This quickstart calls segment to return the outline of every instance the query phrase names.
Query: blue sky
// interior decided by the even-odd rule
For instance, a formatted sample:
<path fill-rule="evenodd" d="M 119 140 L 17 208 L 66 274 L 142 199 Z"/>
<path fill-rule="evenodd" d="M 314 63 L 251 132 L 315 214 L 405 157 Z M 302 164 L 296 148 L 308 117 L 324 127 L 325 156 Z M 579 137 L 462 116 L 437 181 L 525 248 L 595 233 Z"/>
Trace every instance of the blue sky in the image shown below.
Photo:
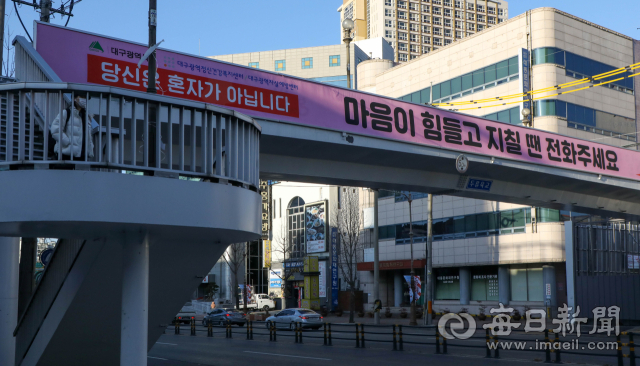
<path fill-rule="evenodd" d="M 335 44 L 339 43 L 339 15 L 336 11 L 342 0 L 280 0 L 276 2 L 265 0 L 158 0 L 158 40 L 165 39 L 163 47 L 193 54 L 199 54 L 199 40 L 201 56 Z M 70 27 L 130 40 L 146 43 L 148 35 L 147 24 L 148 0 L 83 0 L 74 9 L 74 16 L 69 23 Z M 547 6 L 554 7 L 640 40 L 639 0 L 610 0 L 606 1 L 584 0 L 510 0 L 509 5 L 511 17 L 520 14 L 531 8 Z M 7 0 L 8 25 L 13 35 L 25 35 L 14 10 L 12 0 Z M 40 17 L 30 6 L 19 6 L 18 10 L 28 30 L 32 33 L 32 21 Z M 57 17 L 51 22 L 62 25 L 67 20 Z M 61 0 L 53 0 L 54 7 L 60 7 Z"/>

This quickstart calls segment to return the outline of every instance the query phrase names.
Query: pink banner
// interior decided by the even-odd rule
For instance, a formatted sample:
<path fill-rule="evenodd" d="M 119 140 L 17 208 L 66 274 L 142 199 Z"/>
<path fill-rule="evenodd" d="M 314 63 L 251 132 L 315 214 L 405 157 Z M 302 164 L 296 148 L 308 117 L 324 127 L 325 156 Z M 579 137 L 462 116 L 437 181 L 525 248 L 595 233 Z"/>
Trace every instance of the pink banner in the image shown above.
<path fill-rule="evenodd" d="M 356 134 L 395 140 L 463 152 L 631 179 L 640 181 L 640 156 L 639 152 L 533 129 L 493 121 L 337 87 L 205 58 L 157 49 L 158 93 L 168 96 L 204 102 L 239 110 L 254 117 L 277 120 Z M 38 22 L 36 36 L 36 49 L 64 82 L 99 84 L 141 91 L 146 90 L 147 63 L 137 70 L 137 63 L 147 46 Z"/>

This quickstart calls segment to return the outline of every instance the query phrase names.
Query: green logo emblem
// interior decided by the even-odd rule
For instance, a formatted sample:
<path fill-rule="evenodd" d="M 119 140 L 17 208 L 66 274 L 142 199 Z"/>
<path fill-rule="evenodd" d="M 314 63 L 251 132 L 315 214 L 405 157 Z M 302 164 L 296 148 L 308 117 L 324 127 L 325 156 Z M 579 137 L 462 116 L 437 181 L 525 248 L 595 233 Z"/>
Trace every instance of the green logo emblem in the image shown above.
<path fill-rule="evenodd" d="M 94 43 L 93 41 L 89 47 L 90 50 L 97 52 L 105 52 L 98 41 L 94 41 Z"/>

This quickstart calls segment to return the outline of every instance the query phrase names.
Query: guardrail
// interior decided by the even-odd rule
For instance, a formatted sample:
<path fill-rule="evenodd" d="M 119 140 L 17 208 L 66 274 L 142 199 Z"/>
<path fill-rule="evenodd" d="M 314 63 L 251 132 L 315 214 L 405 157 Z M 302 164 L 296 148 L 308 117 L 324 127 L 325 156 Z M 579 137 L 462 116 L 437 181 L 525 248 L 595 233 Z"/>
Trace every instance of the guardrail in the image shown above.
<path fill-rule="evenodd" d="M 303 328 L 309 324 L 299 322 L 291 323 L 288 329 L 278 328 L 272 321 L 247 321 L 243 329 L 234 327 L 227 323 L 218 328 L 210 323 L 198 327 L 193 319 L 191 325 L 191 336 L 197 336 L 198 332 L 207 332 L 207 337 L 216 337 L 213 335 L 225 333 L 224 338 L 233 339 L 234 328 L 239 336 L 246 332 L 246 340 L 252 340 L 261 338 L 270 342 L 277 342 L 279 337 L 292 338 L 295 344 L 304 344 L 306 340 L 321 340 L 323 346 L 333 346 L 334 341 L 340 341 L 344 344 L 350 344 L 357 348 L 367 348 L 368 343 L 387 343 L 391 351 L 405 351 L 405 345 L 424 346 L 433 346 L 436 354 L 448 355 L 448 347 L 483 349 L 485 358 L 501 358 L 500 351 L 517 351 L 545 353 L 545 363 L 562 363 L 562 355 L 579 355 L 593 357 L 602 357 L 615 358 L 619 366 L 624 366 L 624 358 L 629 358 L 629 366 L 635 366 L 638 358 L 635 354 L 634 332 L 622 332 L 616 336 L 615 341 L 605 343 L 616 343 L 616 348 L 607 353 L 601 352 L 581 352 L 565 349 L 562 344 L 567 344 L 567 338 L 563 341 L 557 332 L 554 338 L 549 338 L 549 333 L 554 334 L 553 330 L 547 330 L 537 335 L 545 335 L 542 339 L 534 338 L 528 339 L 509 336 L 504 338 L 492 334 L 491 329 L 486 329 L 483 335 L 473 335 L 470 339 L 483 339 L 486 344 L 480 345 L 457 343 L 451 341 L 462 342 L 466 341 L 459 339 L 448 339 L 441 334 L 437 326 L 378 325 L 355 323 L 330 323 L 326 322 L 321 325 L 322 333 L 313 332 L 303 336 Z M 525 348 L 527 349 L 509 348 L 502 347 L 500 342 L 529 342 L 544 345 L 541 349 Z M 174 328 L 174 334 L 180 335 L 180 326 L 177 322 Z M 628 343 L 622 343 L 622 336 L 628 336 Z M 624 347 L 628 347 L 629 354 L 624 354 Z M 224 330 L 214 331 L 220 327 Z"/>
<path fill-rule="evenodd" d="M 65 165 L 69 168 L 136 172 L 142 174 L 205 180 L 215 182 L 222 180 L 256 190 L 259 185 L 259 154 L 260 126 L 250 117 L 235 111 L 195 102 L 117 88 L 68 83 L 29 82 L 0 85 L 0 93 L 7 101 L 1 113 L 7 117 L 0 120 L 0 171 L 27 165 L 37 168 L 57 168 Z M 70 128 L 82 131 L 82 149 L 68 155 L 50 145 L 69 138 L 63 131 L 71 131 L 62 127 L 51 134 L 51 124 L 64 109 L 73 114 L 77 113 L 77 103 L 69 103 L 79 96 L 87 100 L 86 123 L 69 117 Z M 42 116 L 44 126 L 34 122 L 35 115 Z M 37 141 L 42 141 L 42 149 L 36 149 Z"/>

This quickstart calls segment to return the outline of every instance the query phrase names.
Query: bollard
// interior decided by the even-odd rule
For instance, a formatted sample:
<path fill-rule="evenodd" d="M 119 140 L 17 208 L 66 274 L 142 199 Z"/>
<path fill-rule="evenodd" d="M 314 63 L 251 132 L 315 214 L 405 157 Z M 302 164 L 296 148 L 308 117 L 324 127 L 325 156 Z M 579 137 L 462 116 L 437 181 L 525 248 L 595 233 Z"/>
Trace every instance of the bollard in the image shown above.
<path fill-rule="evenodd" d="M 225 332 L 226 330 L 225 337 L 225 338 L 229 338 L 229 326 L 228 322 L 225 326 Z"/>
<path fill-rule="evenodd" d="M 364 324 L 361 324 L 361 348 L 365 348 L 365 347 Z"/>
<path fill-rule="evenodd" d="M 246 332 L 246 339 L 249 340 L 250 340 L 250 327 L 248 322 L 247 321 Z"/>
<path fill-rule="evenodd" d="M 558 343 L 558 345 L 557 349 L 554 349 L 556 354 L 555 361 L 555 363 L 559 364 L 562 363 L 561 360 L 561 354 L 560 349 L 562 348 L 560 344 L 559 343 L 559 335 L 557 332 L 555 335 L 554 344 L 557 343 Z"/>
<path fill-rule="evenodd" d="M 393 325 L 393 351 L 397 351 L 397 347 L 396 330 L 396 325 Z"/>
<path fill-rule="evenodd" d="M 294 339 L 295 339 L 294 343 L 298 344 L 298 323 L 295 323 L 294 330 L 294 337 L 295 335 Z"/>
<path fill-rule="evenodd" d="M 196 334 L 196 330 L 195 319 L 193 316 L 191 319 L 191 336 L 195 336 Z"/>
<path fill-rule="evenodd" d="M 441 353 L 440 348 L 440 336 L 438 328 L 436 326 L 435 331 L 436 354 L 440 354 Z"/>
<path fill-rule="evenodd" d="M 355 325 L 355 333 L 356 339 L 355 337 L 356 343 L 356 348 L 360 348 L 359 333 L 359 325 L 357 322 Z"/>
<path fill-rule="evenodd" d="M 618 366 L 623 366 L 623 356 L 622 349 L 621 338 L 619 334 L 617 335 L 616 336 L 617 350 L 617 354 Z"/>
<path fill-rule="evenodd" d="M 630 366 L 636 366 L 635 357 L 635 351 L 634 346 L 635 348 L 633 337 L 633 333 L 631 332 L 628 333 L 629 337 L 629 348 L 630 352 L 629 356 L 630 360 Z"/>
<path fill-rule="evenodd" d="M 213 337 L 213 331 L 212 322 L 210 321 L 207 322 L 208 328 L 208 335 L 206 336 L 210 337 Z"/>
<path fill-rule="evenodd" d="M 251 319 L 249 322 L 250 332 L 250 340 L 253 340 L 253 327 Z"/>
<path fill-rule="evenodd" d="M 402 329 L 402 325 L 398 325 L 398 329 L 399 343 L 399 350 L 402 351 L 403 351 L 403 346 Z"/>
<path fill-rule="evenodd" d="M 443 341 L 443 349 L 442 347 L 443 351 L 443 354 L 447 354 L 448 353 L 447 348 L 447 338 L 444 336 L 442 337 Z"/>
<path fill-rule="evenodd" d="M 331 329 L 331 323 L 329 323 L 328 326 L 328 345 L 331 346 L 332 346 L 332 342 Z"/>
<path fill-rule="evenodd" d="M 499 336 L 496 334 L 494 337 L 495 349 L 494 354 L 494 358 L 498 359 L 499 357 L 500 359 L 499 352 Z"/>
<path fill-rule="evenodd" d="M 545 329 L 544 333 L 545 337 L 545 345 L 546 343 L 545 350 L 545 359 L 544 363 L 550 363 L 551 361 L 551 345 L 549 340 L 548 331 L 549 333 L 548 329 Z"/>
<path fill-rule="evenodd" d="M 302 323 L 300 322 L 298 323 L 299 327 L 299 343 L 302 344 L 303 342 L 303 336 L 302 329 L 303 331 Z"/>
<path fill-rule="evenodd" d="M 489 328 L 485 329 L 486 333 L 485 337 L 487 349 L 486 347 L 486 353 L 485 358 L 491 358 L 491 354 L 489 344 L 490 346 L 491 337 L 489 333 Z"/>
<path fill-rule="evenodd" d="M 273 336 L 273 341 L 276 342 L 277 340 L 277 327 L 276 327 L 274 322 L 272 322 Z"/>
<path fill-rule="evenodd" d="M 267 327 L 269 330 L 269 341 L 273 341 L 273 328 L 272 321 L 268 321 L 267 323 Z"/>
<path fill-rule="evenodd" d="M 325 323 L 323 323 L 324 338 L 324 342 L 323 345 L 326 346 L 327 346 L 327 324 Z"/>
<path fill-rule="evenodd" d="M 176 335 L 179 335 L 180 333 L 180 324 L 178 320 L 176 318 L 174 321 L 174 331 Z"/>

